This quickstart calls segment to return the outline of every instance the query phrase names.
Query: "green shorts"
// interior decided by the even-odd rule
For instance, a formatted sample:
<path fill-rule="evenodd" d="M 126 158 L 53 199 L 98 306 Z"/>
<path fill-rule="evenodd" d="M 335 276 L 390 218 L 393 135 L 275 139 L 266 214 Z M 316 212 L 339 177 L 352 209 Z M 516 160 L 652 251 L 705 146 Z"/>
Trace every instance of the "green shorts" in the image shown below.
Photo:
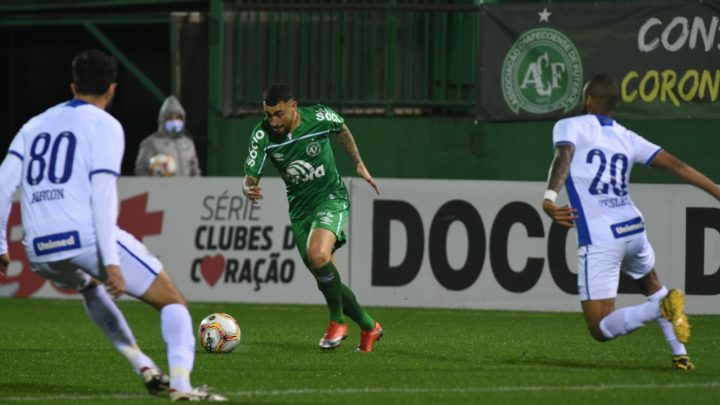
<path fill-rule="evenodd" d="M 309 235 L 312 229 L 317 228 L 327 229 L 336 235 L 336 241 L 333 250 L 333 252 L 342 246 L 346 243 L 346 236 L 344 230 L 349 218 L 349 204 L 347 200 L 341 199 L 335 199 L 325 201 L 316 207 L 315 211 L 303 218 L 291 221 L 295 242 L 299 253 L 303 261 L 308 265 L 306 254 L 307 244 Z"/>

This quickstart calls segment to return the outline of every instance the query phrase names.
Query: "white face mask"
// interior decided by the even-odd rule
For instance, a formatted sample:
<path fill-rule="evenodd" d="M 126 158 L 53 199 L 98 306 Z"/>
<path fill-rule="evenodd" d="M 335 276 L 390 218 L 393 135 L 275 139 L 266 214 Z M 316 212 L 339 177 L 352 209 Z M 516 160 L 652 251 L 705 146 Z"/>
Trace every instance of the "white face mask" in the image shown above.
<path fill-rule="evenodd" d="M 184 121 L 181 119 L 171 119 L 164 122 L 164 127 L 168 132 L 173 133 L 181 133 L 184 128 Z"/>

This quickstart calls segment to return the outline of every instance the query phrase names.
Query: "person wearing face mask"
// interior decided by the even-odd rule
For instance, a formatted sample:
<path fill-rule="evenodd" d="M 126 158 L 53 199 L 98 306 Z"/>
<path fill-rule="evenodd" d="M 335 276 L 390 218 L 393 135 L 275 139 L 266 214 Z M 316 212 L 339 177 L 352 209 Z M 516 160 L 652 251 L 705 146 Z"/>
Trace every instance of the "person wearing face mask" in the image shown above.
<path fill-rule="evenodd" d="M 194 143 L 185 130 L 185 111 L 177 98 L 171 95 L 164 100 L 158 115 L 158 130 L 147 137 L 141 142 L 135 166 L 135 175 L 142 176 L 200 176 L 201 172 Z"/>

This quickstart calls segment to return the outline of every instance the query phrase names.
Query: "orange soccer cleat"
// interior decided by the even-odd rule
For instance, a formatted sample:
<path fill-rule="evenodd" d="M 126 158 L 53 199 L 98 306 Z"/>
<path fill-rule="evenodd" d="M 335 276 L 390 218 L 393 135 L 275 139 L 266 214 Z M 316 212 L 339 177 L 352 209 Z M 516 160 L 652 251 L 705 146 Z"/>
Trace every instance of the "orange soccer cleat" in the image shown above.
<path fill-rule="evenodd" d="M 342 342 L 347 336 L 347 324 L 340 324 L 334 321 L 330 321 L 326 332 L 324 336 L 320 339 L 319 346 L 323 349 L 333 349 L 339 346 Z"/>
<path fill-rule="evenodd" d="M 380 340 L 383 335 L 383 330 L 380 324 L 376 320 L 372 330 L 362 330 L 360 337 L 360 342 L 357 347 L 356 352 L 371 352 L 375 343 Z"/>

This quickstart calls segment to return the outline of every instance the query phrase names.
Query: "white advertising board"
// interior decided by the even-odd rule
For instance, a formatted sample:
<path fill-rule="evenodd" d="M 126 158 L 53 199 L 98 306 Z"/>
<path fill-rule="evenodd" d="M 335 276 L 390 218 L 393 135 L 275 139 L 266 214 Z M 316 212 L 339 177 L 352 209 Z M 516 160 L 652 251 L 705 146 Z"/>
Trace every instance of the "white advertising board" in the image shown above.
<path fill-rule="evenodd" d="M 349 244 L 337 251 L 340 275 L 365 305 L 389 306 L 578 311 L 575 231 L 553 225 L 541 210 L 540 201 L 545 185 L 541 182 L 378 179 L 382 194 L 378 196 L 362 179 L 347 180 L 351 195 L 351 219 L 348 226 Z M 283 183 L 279 178 L 262 179 L 265 197 L 258 205 L 251 205 L 242 195 L 240 178 L 165 179 L 149 178 L 120 178 L 120 226 L 142 240 L 159 259 L 188 300 L 273 303 L 323 303 L 322 295 L 296 252 L 292 238 Z M 656 251 L 658 275 L 664 284 L 687 291 L 687 310 L 692 313 L 720 313 L 720 208 L 715 200 L 689 185 L 632 185 L 633 199 L 645 215 L 649 237 Z M 15 203 L 8 227 L 12 262 L 7 276 L 0 276 L 0 296 L 73 297 L 73 292 L 61 290 L 31 272 L 21 242 L 20 214 Z M 633 283 L 624 279 L 617 305 L 639 303 L 643 298 L 632 290 Z"/>
<path fill-rule="evenodd" d="M 241 194 L 242 179 L 225 178 L 184 179 L 180 178 L 121 178 L 119 182 L 120 216 L 119 225 L 145 243 L 149 250 L 160 258 L 166 270 L 189 301 L 223 301 L 285 303 L 320 303 L 324 302 L 313 278 L 303 264 L 296 250 L 291 232 L 284 187 L 281 179 L 269 178 L 262 181 L 265 197 L 259 204 L 253 205 Z M 11 267 L 8 277 L 0 280 L 0 294 L 14 296 L 58 297 L 73 295 L 59 289 L 31 273 L 22 249 L 19 216 L 9 223 L 13 242 L 11 255 L 15 261 Z M 341 277 L 348 278 L 348 249 L 341 249 L 337 255 Z"/>
<path fill-rule="evenodd" d="M 540 208 L 545 183 L 535 182 L 381 179 L 382 196 L 378 196 L 360 181 L 352 181 L 351 264 L 352 288 L 367 303 L 392 306 L 578 311 L 576 231 L 554 225 Z M 690 313 L 720 313 L 720 209 L 714 199 L 691 186 L 677 185 L 632 185 L 633 199 L 644 213 L 650 240 L 656 251 L 658 276 L 670 288 L 680 288 L 688 293 L 687 308 Z M 643 296 L 633 292 L 634 282 L 624 279 L 618 301 L 619 306 L 642 302 Z M 558 202 L 563 204 L 564 194 Z"/>

